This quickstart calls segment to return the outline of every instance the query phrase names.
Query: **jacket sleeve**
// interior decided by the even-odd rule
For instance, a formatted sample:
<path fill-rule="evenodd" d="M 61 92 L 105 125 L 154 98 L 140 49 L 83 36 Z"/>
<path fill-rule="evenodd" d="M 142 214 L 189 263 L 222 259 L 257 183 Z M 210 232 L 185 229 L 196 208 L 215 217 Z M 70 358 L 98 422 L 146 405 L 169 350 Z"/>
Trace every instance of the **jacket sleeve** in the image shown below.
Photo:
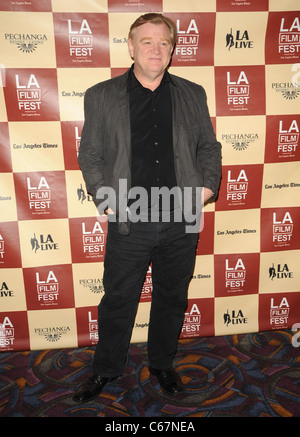
<path fill-rule="evenodd" d="M 84 99 L 84 115 L 85 119 L 82 132 L 78 158 L 78 162 L 84 178 L 86 185 L 87 192 L 92 195 L 94 203 L 98 206 L 99 201 L 97 201 L 96 196 L 97 190 L 104 185 L 104 177 L 103 172 L 104 164 L 102 135 L 101 134 L 99 103 L 99 96 L 94 86 L 86 91 Z"/>
<path fill-rule="evenodd" d="M 203 186 L 212 190 L 213 194 L 212 200 L 217 199 L 221 176 L 221 145 L 217 140 L 213 129 L 207 104 L 207 100 L 206 93 L 203 87 L 200 87 L 201 127 L 197 150 L 197 164 L 203 175 Z"/>

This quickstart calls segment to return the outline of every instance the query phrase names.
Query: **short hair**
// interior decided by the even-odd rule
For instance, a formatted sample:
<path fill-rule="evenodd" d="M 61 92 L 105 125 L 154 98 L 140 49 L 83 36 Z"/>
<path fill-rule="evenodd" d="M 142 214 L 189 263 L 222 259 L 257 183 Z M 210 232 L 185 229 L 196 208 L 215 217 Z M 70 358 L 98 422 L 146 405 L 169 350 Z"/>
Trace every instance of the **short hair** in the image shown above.
<path fill-rule="evenodd" d="M 174 47 L 176 43 L 177 35 L 177 30 L 176 25 L 173 20 L 172 20 L 164 15 L 157 13 L 148 13 L 143 15 L 142 15 L 134 21 L 130 28 L 128 38 L 131 39 L 133 38 L 135 31 L 136 28 L 144 24 L 149 22 L 153 24 L 164 24 L 169 28 L 171 41 L 172 46 Z"/>

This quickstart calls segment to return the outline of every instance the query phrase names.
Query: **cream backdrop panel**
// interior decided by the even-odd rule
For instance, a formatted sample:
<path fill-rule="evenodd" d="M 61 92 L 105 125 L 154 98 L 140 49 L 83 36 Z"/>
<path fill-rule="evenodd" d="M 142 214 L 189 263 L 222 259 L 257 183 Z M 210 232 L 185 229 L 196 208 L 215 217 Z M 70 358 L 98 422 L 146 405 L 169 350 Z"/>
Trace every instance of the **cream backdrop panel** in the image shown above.
<path fill-rule="evenodd" d="M 60 123 L 55 121 L 51 122 L 9 122 L 9 131 L 13 168 L 14 172 L 47 171 L 50 169 L 54 171 L 59 170 L 64 170 L 64 164 Z M 54 147 L 45 147 L 46 144 L 50 144 Z"/>
<path fill-rule="evenodd" d="M 245 296 L 240 296 L 219 298 L 215 298 L 215 335 L 232 335 L 240 333 L 254 332 L 258 332 L 258 295 L 249 295 Z"/>
<path fill-rule="evenodd" d="M 214 244 L 214 253 L 218 254 L 235 253 L 251 253 L 260 252 L 260 209 L 250 209 L 248 210 L 227 211 L 215 212 L 215 221 Z"/>
<path fill-rule="evenodd" d="M 278 293 L 295 292 L 299 291 L 300 285 L 300 273 L 299 268 L 300 250 L 290 250 L 292 251 L 272 252 L 261 253 L 260 256 L 259 293 Z"/>
<path fill-rule="evenodd" d="M 246 14 L 242 12 L 234 12 L 230 13 L 230 20 L 228 20 L 228 12 L 218 12 L 216 22 L 215 45 L 215 65 L 259 65 L 264 64 L 265 60 L 264 56 L 265 44 L 264 46 L 266 28 L 268 19 L 268 12 L 247 12 Z M 231 36 L 229 44 L 226 44 L 226 36 L 229 40 L 229 35 Z"/>
<path fill-rule="evenodd" d="M 268 115 L 279 114 L 299 114 L 300 72 L 300 66 L 299 62 L 294 64 L 280 65 L 265 65 L 266 77 L 266 111 Z"/>
<path fill-rule="evenodd" d="M 14 184 L 13 175 L 9 173 L 0 173 L 0 222 L 15 221 L 17 220 L 17 213 L 16 204 L 15 189 Z"/>
<path fill-rule="evenodd" d="M 1 302 L 1 311 L 27 311 L 26 303 L 25 290 L 23 280 L 23 274 L 21 268 L 17 269 L 1 269 L 0 280 Z"/>
<path fill-rule="evenodd" d="M 33 350 L 41 350 L 53 348 L 63 348 L 68 347 L 71 343 L 75 348 L 77 345 L 77 330 L 75 309 L 62 309 L 59 310 L 28 311 L 28 321 L 30 336 L 30 348 Z"/>
<path fill-rule="evenodd" d="M 0 32 L 4 38 L 3 50 L 1 54 L 1 62 L 7 68 L 14 68 L 22 65 L 22 68 L 56 68 L 56 62 L 53 21 L 52 13 L 44 12 L 36 12 L 32 15 L 25 12 L 0 12 L 1 28 Z M 33 38 L 29 37 L 33 34 Z"/>
<path fill-rule="evenodd" d="M 31 267 L 48 265 L 67 264 L 71 263 L 71 255 L 69 235 L 69 226 L 68 219 L 55 219 L 51 220 L 25 220 L 18 223 L 19 227 L 21 254 L 23 267 Z"/>
<path fill-rule="evenodd" d="M 264 163 L 266 128 L 266 116 L 246 116 L 248 117 L 238 116 L 234 117 L 228 116 L 226 117 L 218 117 L 216 125 L 217 125 L 216 135 L 222 145 L 222 165 L 229 165 L 254 164 Z"/>
<path fill-rule="evenodd" d="M 189 299 L 196 298 L 207 298 L 214 297 L 214 259 L 213 255 L 198 255 L 196 258 L 194 272 L 189 286 L 188 295 Z"/>
<path fill-rule="evenodd" d="M 134 62 L 130 57 L 127 44 L 128 34 L 129 29 L 132 23 L 139 17 L 140 13 L 132 14 L 134 13 L 121 14 L 123 13 L 115 13 L 109 15 L 109 31 L 110 39 L 109 37 L 110 47 L 110 62 L 112 68 L 123 68 L 129 67 Z"/>
<path fill-rule="evenodd" d="M 72 264 L 73 276 L 73 280 L 75 300 L 75 307 L 81 307 L 98 306 L 104 294 L 103 279 L 103 262 L 96 262 L 94 263 L 84 263 Z"/>
<path fill-rule="evenodd" d="M 66 180 L 67 197 L 68 205 L 68 213 L 69 217 L 73 218 L 78 217 L 94 217 L 97 213 L 97 209 L 93 201 L 91 196 L 87 193 L 84 180 L 82 174 L 81 170 L 71 170 L 65 172 Z"/>
<path fill-rule="evenodd" d="M 73 121 L 84 120 L 84 97 L 86 89 L 94 85 L 99 82 L 109 79 L 110 77 L 110 68 L 58 68 L 57 73 L 59 94 L 60 116 L 61 121 Z"/>
<path fill-rule="evenodd" d="M 281 163 L 277 164 L 273 163 L 264 165 L 263 187 L 261 207 L 266 208 L 300 206 L 300 169 L 299 162 L 290 162 L 288 163 Z"/>

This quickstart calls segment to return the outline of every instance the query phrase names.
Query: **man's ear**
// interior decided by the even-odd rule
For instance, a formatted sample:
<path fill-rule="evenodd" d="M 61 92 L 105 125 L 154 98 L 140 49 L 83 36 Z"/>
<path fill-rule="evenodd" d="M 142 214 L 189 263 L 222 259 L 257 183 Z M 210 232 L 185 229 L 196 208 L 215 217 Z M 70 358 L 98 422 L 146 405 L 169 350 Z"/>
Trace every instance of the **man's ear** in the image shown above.
<path fill-rule="evenodd" d="M 129 38 L 127 43 L 128 47 L 128 50 L 131 58 L 134 59 L 134 47 L 133 42 L 131 38 Z"/>

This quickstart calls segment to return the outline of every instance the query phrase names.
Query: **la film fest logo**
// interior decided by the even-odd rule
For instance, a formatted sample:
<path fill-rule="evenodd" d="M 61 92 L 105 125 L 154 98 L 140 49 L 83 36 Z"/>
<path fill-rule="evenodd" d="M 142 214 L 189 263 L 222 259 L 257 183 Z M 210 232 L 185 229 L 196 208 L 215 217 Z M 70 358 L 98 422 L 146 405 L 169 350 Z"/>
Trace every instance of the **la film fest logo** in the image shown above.
<path fill-rule="evenodd" d="M 233 203 L 239 203 L 240 201 L 244 201 L 246 198 L 247 193 L 248 189 L 248 179 L 245 170 L 242 169 L 237 176 L 233 176 L 231 170 L 228 170 L 227 177 L 227 201 L 229 201 Z"/>
<path fill-rule="evenodd" d="M 83 252 L 87 254 L 98 254 L 104 252 L 105 242 L 104 232 L 99 221 L 95 221 L 93 227 L 89 227 L 88 223 L 82 222 L 82 234 L 83 248 Z"/>
<path fill-rule="evenodd" d="M 41 177 L 39 181 L 38 185 L 33 184 L 30 178 L 31 177 L 27 177 L 27 185 L 29 205 L 30 210 L 36 213 L 44 212 L 49 211 L 51 204 L 51 192 L 50 187 L 45 177 Z"/>
<path fill-rule="evenodd" d="M 176 20 L 177 30 L 177 41 L 175 49 L 175 55 L 182 56 L 196 56 L 199 46 L 199 31 L 195 20 L 191 19 L 187 28 L 185 29 L 181 28 L 181 24 L 179 19 Z"/>
<path fill-rule="evenodd" d="M 2 324 L 0 321 L 0 347 L 4 347 L 13 346 L 15 338 L 15 330 L 13 325 L 9 317 L 5 316 L 4 317 Z"/>
<path fill-rule="evenodd" d="M 277 151 L 279 155 L 287 157 L 294 155 L 298 147 L 299 141 L 299 128 L 296 120 L 292 120 L 291 125 L 284 125 L 283 120 L 280 120 L 279 123 L 278 136 L 278 140 Z"/>
<path fill-rule="evenodd" d="M 52 302 L 57 302 L 59 295 L 59 283 L 53 271 L 50 270 L 46 276 L 40 276 L 39 272 L 36 272 L 36 277 L 37 297 L 39 302 L 47 303 Z"/>
<path fill-rule="evenodd" d="M 226 36 L 226 47 L 229 51 L 232 49 L 251 49 L 254 47 L 254 43 L 251 39 L 250 41 L 249 35 L 247 30 L 239 30 L 233 31 L 231 27 L 230 33 L 229 31 Z"/>
<path fill-rule="evenodd" d="M 40 86 L 34 74 L 30 74 L 29 78 L 27 83 L 21 83 L 20 78 L 18 74 L 16 74 L 15 77 L 17 95 L 18 105 L 18 109 L 21 111 L 25 111 L 25 113 L 29 113 L 34 112 L 41 109 L 42 99 L 42 95 Z"/>
<path fill-rule="evenodd" d="M 280 27 L 278 42 L 278 53 L 286 55 L 291 55 L 296 53 L 300 53 L 300 26 L 299 17 L 295 17 L 291 25 L 285 20 L 284 16 L 281 20 Z"/>
<path fill-rule="evenodd" d="M 94 319 L 93 320 L 91 311 L 88 311 L 88 322 L 89 338 L 92 342 L 92 344 L 94 344 L 98 342 L 99 335 L 98 334 L 98 324 L 97 319 Z"/>
<path fill-rule="evenodd" d="M 189 311 L 185 313 L 184 323 L 182 329 L 182 334 L 190 334 L 194 333 L 195 334 L 200 332 L 201 320 L 201 313 L 197 304 L 195 303 L 194 303 Z"/>
<path fill-rule="evenodd" d="M 90 27 L 87 20 L 83 19 L 81 23 L 75 23 L 70 19 L 68 19 L 69 48 L 70 57 L 75 57 L 77 62 L 79 60 L 76 58 L 86 58 L 92 56 L 93 44 L 93 35 Z"/>
<path fill-rule="evenodd" d="M 4 249 L 4 240 L 1 234 L 0 235 L 0 261 L 4 259 L 5 250 Z"/>
<path fill-rule="evenodd" d="M 294 225 L 290 212 L 286 211 L 283 217 L 277 213 L 273 211 L 273 243 L 276 243 L 276 245 L 283 245 L 290 242 L 292 238 Z"/>
<path fill-rule="evenodd" d="M 233 76 L 228 70 L 227 75 L 227 105 L 233 108 L 238 108 L 245 105 L 249 104 L 250 92 L 250 87 L 248 79 L 246 73 L 241 70 L 238 76 Z"/>
<path fill-rule="evenodd" d="M 32 53 L 47 40 L 47 38 L 46 34 L 34 33 L 36 34 L 30 33 L 6 33 L 5 36 L 5 40 L 9 41 L 11 45 L 12 44 L 15 45 L 21 52 L 26 53 Z"/>
<path fill-rule="evenodd" d="M 288 301 L 286 297 L 283 297 L 280 301 L 277 299 L 271 298 L 270 305 L 270 324 L 278 329 L 279 328 L 287 327 L 288 325 L 288 320 L 290 312 L 290 307 Z"/>
<path fill-rule="evenodd" d="M 241 258 L 239 258 L 236 263 L 236 264 L 231 266 L 228 259 L 225 260 L 225 285 L 227 290 L 234 291 L 239 291 L 244 286 L 246 279 L 246 269 L 244 264 Z"/>

